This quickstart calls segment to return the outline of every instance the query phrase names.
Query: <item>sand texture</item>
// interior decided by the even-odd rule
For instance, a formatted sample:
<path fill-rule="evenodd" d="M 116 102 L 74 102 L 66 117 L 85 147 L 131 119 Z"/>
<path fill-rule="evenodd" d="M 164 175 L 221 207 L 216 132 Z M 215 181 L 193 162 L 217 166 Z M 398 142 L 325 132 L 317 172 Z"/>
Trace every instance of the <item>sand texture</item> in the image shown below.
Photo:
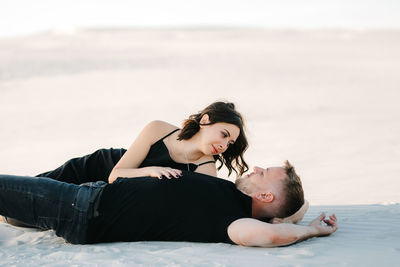
<path fill-rule="evenodd" d="M 140 242 L 85 245 L 69 245 L 55 235 L 53 231 L 40 232 L 30 229 L 18 228 L 7 225 L 0 224 L 0 256 L 2 260 L 1 265 L 10 266 L 14 264 L 18 266 L 102 266 L 106 265 L 119 266 L 251 266 L 255 265 L 268 266 L 398 266 L 400 256 L 400 234 L 398 224 L 400 217 L 400 205 L 321 206 L 312 206 L 304 219 L 304 225 L 318 215 L 320 210 L 336 213 L 342 222 L 339 231 L 328 237 L 314 238 L 288 247 L 272 248 L 253 248 L 236 246 L 220 243 L 214 244 L 183 242 Z"/>

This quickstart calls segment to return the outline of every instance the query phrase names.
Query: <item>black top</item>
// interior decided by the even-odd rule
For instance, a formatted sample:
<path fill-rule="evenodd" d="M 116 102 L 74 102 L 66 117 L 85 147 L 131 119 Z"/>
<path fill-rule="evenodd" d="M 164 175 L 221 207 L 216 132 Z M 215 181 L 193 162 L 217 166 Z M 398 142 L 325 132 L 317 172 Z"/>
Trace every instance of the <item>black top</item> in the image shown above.
<path fill-rule="evenodd" d="M 118 179 L 112 184 L 106 186 L 100 201 L 98 211 L 102 214 L 89 222 L 87 241 L 89 243 L 123 241 L 181 241 L 204 242 L 221 242 L 232 243 L 227 234 L 227 228 L 232 222 L 240 218 L 251 217 L 251 198 L 237 190 L 232 182 L 207 175 L 191 172 L 183 171 L 183 176 L 177 179 L 159 179 L 148 177 L 144 177 L 129 179 Z"/>
<path fill-rule="evenodd" d="M 111 149 L 100 149 L 91 154 L 82 157 L 70 159 L 61 166 L 54 170 L 36 175 L 39 177 L 46 177 L 69 183 L 80 184 L 88 182 L 103 181 L 108 182 L 108 178 L 113 168 L 122 157 L 126 151 L 126 149 Z M 191 163 L 188 164 L 175 162 L 171 157 L 167 148 L 163 140 L 170 135 L 180 129 L 175 129 L 152 145 L 146 157 L 139 167 L 156 166 L 170 167 L 173 168 L 187 171 L 189 166 L 189 171 L 195 171 L 197 167 L 215 161 L 209 161 L 199 164 L 199 165 Z"/>
<path fill-rule="evenodd" d="M 151 146 L 149 151 L 146 157 L 139 167 L 158 166 L 168 167 L 177 169 L 182 170 L 190 171 L 195 171 L 199 165 L 192 163 L 187 164 L 175 162 L 171 157 L 167 148 L 163 140 L 170 135 L 179 130 L 180 129 L 176 129 L 171 132 L 156 142 Z"/>

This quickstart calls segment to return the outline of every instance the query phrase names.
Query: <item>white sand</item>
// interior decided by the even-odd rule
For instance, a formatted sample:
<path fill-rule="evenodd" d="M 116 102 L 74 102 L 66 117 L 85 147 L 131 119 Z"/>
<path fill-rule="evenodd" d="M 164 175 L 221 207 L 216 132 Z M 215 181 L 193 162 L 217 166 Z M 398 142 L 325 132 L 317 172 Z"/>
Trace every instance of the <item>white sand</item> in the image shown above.
<path fill-rule="evenodd" d="M 227 99 L 235 102 L 246 118 L 250 145 L 246 157 L 251 166 L 279 165 L 287 158 L 294 163 L 302 177 L 306 194 L 312 206 L 306 217 L 306 223 L 321 210 L 338 213 L 341 229 L 331 237 L 311 240 L 290 247 L 275 249 L 242 248 L 223 244 L 157 243 L 104 244 L 93 246 L 74 246 L 66 244 L 52 233 L 23 230 L 0 224 L 0 264 L 36 265 L 129 265 L 188 266 L 192 265 L 239 266 L 248 262 L 273 266 L 288 265 L 310 266 L 319 265 L 372 266 L 381 262 L 384 267 L 400 262 L 399 204 L 400 120 L 399 94 L 400 31 L 276 31 L 244 30 L 171 30 L 79 31 L 66 34 L 49 33 L 27 37 L 0 39 L 0 173 L 33 175 L 56 167 L 71 157 L 87 154 L 101 147 L 128 147 L 144 124 L 156 118 L 179 124 L 185 117 L 217 99 Z M 218 175 L 224 178 L 224 170 Z"/>
<path fill-rule="evenodd" d="M 328 210 L 337 214 L 341 221 L 340 230 L 328 237 L 314 238 L 291 246 L 278 248 L 248 248 L 219 243 L 213 244 L 182 242 L 142 242 L 120 243 L 88 245 L 76 245 L 66 244 L 51 231 L 39 232 L 30 229 L 18 228 L 4 224 L 0 224 L 0 265 L 9 266 L 13 264 L 19 266 L 147 266 L 296 266 L 398 266 L 400 261 L 400 234 L 398 224 L 400 217 L 400 204 L 385 206 L 381 205 L 349 206 L 312 206 L 303 221 L 309 221 L 318 215 L 320 210 Z"/>

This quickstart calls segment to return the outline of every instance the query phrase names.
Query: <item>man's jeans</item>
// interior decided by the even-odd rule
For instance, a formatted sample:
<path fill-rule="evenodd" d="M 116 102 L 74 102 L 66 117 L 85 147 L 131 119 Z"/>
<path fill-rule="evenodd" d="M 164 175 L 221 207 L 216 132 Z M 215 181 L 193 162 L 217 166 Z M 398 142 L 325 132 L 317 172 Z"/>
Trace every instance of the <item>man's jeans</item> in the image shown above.
<path fill-rule="evenodd" d="M 75 244 L 82 244 L 86 243 L 86 239 L 88 223 L 90 219 L 96 216 L 96 209 L 104 187 L 107 183 L 100 181 L 100 182 L 77 185 L 61 182 L 47 178 L 6 175 L 0 175 L 0 214 L 20 221 L 27 224 L 43 229 L 51 229 L 55 230 L 57 236 L 63 237 L 66 241 Z"/>

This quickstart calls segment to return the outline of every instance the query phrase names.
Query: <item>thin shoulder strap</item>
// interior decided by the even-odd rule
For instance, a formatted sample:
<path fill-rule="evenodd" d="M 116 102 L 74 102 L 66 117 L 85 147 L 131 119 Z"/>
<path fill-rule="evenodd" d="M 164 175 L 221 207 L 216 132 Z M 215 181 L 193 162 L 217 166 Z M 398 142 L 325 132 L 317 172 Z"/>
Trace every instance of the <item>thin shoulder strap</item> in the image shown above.
<path fill-rule="evenodd" d="M 198 167 L 204 165 L 204 164 L 215 163 L 215 161 L 209 161 L 205 162 L 198 164 Z"/>
<path fill-rule="evenodd" d="M 181 129 L 178 128 L 174 130 L 169 133 L 159 140 L 162 140 L 166 138 L 175 132 Z"/>

